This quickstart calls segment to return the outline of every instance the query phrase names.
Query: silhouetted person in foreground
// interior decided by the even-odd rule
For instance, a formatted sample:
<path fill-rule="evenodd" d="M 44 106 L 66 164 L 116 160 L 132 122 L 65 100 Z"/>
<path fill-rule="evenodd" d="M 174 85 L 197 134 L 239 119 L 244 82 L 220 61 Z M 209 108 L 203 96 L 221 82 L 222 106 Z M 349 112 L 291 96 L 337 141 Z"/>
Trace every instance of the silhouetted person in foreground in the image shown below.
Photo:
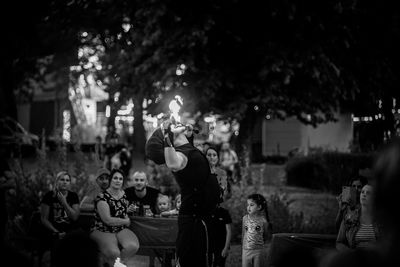
<path fill-rule="evenodd" d="M 28 259 L 26 255 L 18 251 L 17 249 L 5 244 L 1 244 L 0 246 L 1 256 L 2 254 L 1 261 L 1 266 L 5 266 L 20 267 L 29 267 L 33 266 L 32 262 Z"/>
<path fill-rule="evenodd" d="M 376 179 L 375 204 L 375 211 L 376 215 L 383 227 L 383 235 L 379 246 L 378 247 L 385 262 L 384 262 L 382 266 L 400 266 L 400 219 L 399 198 L 398 198 L 400 187 L 400 138 L 397 137 L 390 142 L 380 153 L 377 159 L 374 169 L 374 174 Z"/>
<path fill-rule="evenodd" d="M 297 247 L 289 249 L 286 250 L 280 257 L 277 261 L 275 266 L 273 267 L 288 267 L 297 266 L 314 267 L 318 266 L 318 262 L 316 257 L 311 249 L 297 246 Z"/>
<path fill-rule="evenodd" d="M 90 238 L 89 234 L 83 231 L 74 231 L 67 234 L 64 239 L 60 240 L 60 241 L 54 251 L 54 265 L 57 267 L 100 267 L 100 259 L 99 250 L 98 246 L 96 242 Z"/>

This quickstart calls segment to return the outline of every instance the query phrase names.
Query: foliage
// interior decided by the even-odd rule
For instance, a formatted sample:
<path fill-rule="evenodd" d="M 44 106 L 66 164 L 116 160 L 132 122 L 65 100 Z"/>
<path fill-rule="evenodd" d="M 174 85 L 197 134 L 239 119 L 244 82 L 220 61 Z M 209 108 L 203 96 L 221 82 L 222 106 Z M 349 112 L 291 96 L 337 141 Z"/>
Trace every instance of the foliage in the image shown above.
<path fill-rule="evenodd" d="M 19 92 L 23 83 L 30 78 L 41 79 L 39 71 L 46 63 L 44 58 L 64 58 L 58 68 L 66 68 L 78 59 L 74 55 L 79 46 L 90 46 L 96 51 L 104 48 L 101 55 L 102 69 L 96 69 L 96 79 L 101 80 L 111 94 L 119 91 L 122 101 L 132 97 L 136 102 L 136 113 L 141 113 L 141 101 L 147 97 L 152 99 L 157 111 L 165 111 L 166 105 L 161 101 L 178 92 L 185 96 L 188 111 L 217 112 L 238 120 L 242 125 L 239 141 L 247 140 L 255 118 L 267 114 L 279 118 L 294 116 L 306 123 L 315 125 L 322 122 L 335 120 L 334 115 L 339 108 L 359 113 L 365 111 L 377 113 L 376 103 L 380 98 L 383 102 L 382 111 L 386 118 L 385 128 L 393 128 L 392 97 L 398 97 L 397 84 L 399 29 L 397 8 L 385 2 L 369 4 L 359 1 L 283 1 L 275 0 L 252 3 L 242 0 L 214 1 L 137 1 L 120 0 L 110 1 L 91 1 L 87 0 L 65 1 L 44 0 L 40 4 L 24 3 L 24 10 L 20 10 L 21 3 L 13 4 L 8 14 L 19 18 L 18 23 L 3 23 L 8 30 L 4 32 L 7 48 L 0 54 L 4 65 L 1 75 L 7 78 L 0 85 L 8 91 L 0 99 L 11 99 L 10 89 L 31 97 L 32 92 Z M 143 130 L 136 125 L 141 125 L 141 114 L 135 118 L 135 136 L 139 144 L 143 143 Z M 19 26 L 27 30 L 22 35 Z M 89 63 L 82 60 L 81 65 Z"/>
<path fill-rule="evenodd" d="M 105 49 L 101 58 L 105 66 L 96 75 L 107 84 L 111 93 L 120 92 L 121 99 L 150 97 L 154 100 L 152 105 L 163 106 L 155 109 L 159 112 L 166 107 L 162 100 L 177 92 L 183 94 L 188 103 L 187 110 L 205 112 L 214 111 L 239 120 L 243 126 L 240 134 L 246 137 L 255 116 L 268 114 L 280 118 L 295 116 L 303 122 L 315 125 L 322 122 L 335 120 L 334 115 L 339 107 L 356 111 L 367 107 L 375 106 L 378 97 L 395 95 L 391 85 L 397 78 L 393 71 L 396 61 L 391 61 L 392 53 L 396 53 L 394 35 L 398 30 L 397 24 L 392 21 L 398 14 L 387 4 L 368 5 L 355 1 L 345 2 L 338 0 L 323 2 L 312 0 L 305 3 L 298 1 L 272 1 L 250 4 L 245 1 L 200 1 L 190 4 L 184 1 L 153 1 L 149 2 L 120 0 L 113 2 L 105 1 L 84 5 L 85 1 L 73 2 L 72 7 L 84 7 L 82 15 L 94 9 L 93 15 L 100 23 L 86 27 L 87 37 L 83 38 L 83 44 L 96 48 L 100 43 Z M 388 84 L 384 88 L 378 84 Z M 378 23 L 370 24 L 372 19 Z"/>
<path fill-rule="evenodd" d="M 89 185 L 88 180 L 88 158 L 80 151 L 75 152 L 72 162 L 68 156 L 65 144 L 61 143 L 57 143 L 56 152 L 50 153 L 42 149 L 37 151 L 37 157 L 35 161 L 37 165 L 29 172 L 25 171 L 22 161 L 16 159 L 12 159 L 11 169 L 16 175 L 15 179 L 16 183 L 16 188 L 7 196 L 7 204 L 9 212 L 10 222 L 10 235 L 17 234 L 26 234 L 29 226 L 29 221 L 33 212 L 39 209 L 41 199 L 45 193 L 54 188 L 54 180 L 57 173 L 62 170 L 67 170 L 71 175 L 71 190 L 77 193 L 81 200 Z"/>
<path fill-rule="evenodd" d="M 373 155 L 369 154 L 343 153 L 339 152 L 323 152 L 310 155 L 305 157 L 299 156 L 294 157 L 289 160 L 286 166 L 286 172 L 287 184 L 328 191 L 337 194 L 340 192 L 342 186 L 348 183 L 349 180 L 359 174 L 359 170 L 371 167 Z"/>

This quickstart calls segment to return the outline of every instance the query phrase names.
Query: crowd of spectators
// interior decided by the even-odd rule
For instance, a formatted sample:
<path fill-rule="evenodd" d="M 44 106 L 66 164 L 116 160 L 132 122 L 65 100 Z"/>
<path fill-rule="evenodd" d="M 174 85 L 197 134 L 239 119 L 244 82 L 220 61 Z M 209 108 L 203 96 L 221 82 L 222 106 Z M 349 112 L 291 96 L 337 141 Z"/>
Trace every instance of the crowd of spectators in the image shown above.
<path fill-rule="evenodd" d="M 93 187 L 89 188 L 80 202 L 77 193 L 70 190 L 71 176 L 67 171 L 61 171 L 55 177 L 52 189 L 42 197 L 40 208 L 40 220 L 44 230 L 42 238 L 47 242 L 51 252 L 51 265 L 56 266 L 65 266 L 72 263 L 65 254 L 66 249 L 75 249 L 78 254 L 83 250 L 77 249 L 84 244 L 87 253 L 83 254 L 85 266 L 113 266 L 117 259 L 124 264 L 135 255 L 140 247 L 140 241 L 130 228 L 132 216 L 175 217 L 179 215 L 182 195 L 167 195 L 150 186 L 149 177 L 154 180 L 156 176 L 152 160 L 146 159 L 147 172 L 137 171 L 130 174 L 129 170 L 100 168 L 98 169 Z M 357 176 L 351 179 L 338 197 L 338 211 L 335 222 L 337 227 L 336 252 L 323 260 L 324 266 L 360 266 L 363 261 L 365 266 L 398 266 L 399 260 L 397 250 L 399 246 L 399 235 L 396 203 L 396 191 L 399 183 L 400 169 L 400 142 L 397 138 L 381 151 L 375 163 L 372 177 Z M 269 218 L 267 202 L 263 195 L 253 194 L 247 198 L 247 213 L 243 218 L 242 230 L 243 266 L 264 266 L 265 245 L 272 235 L 272 223 Z M 229 212 L 221 203 L 209 219 L 209 234 L 214 237 L 214 242 L 209 244 L 209 266 L 224 266 L 229 253 L 232 231 L 231 227 L 232 221 Z M 226 144 L 220 151 L 212 146 L 199 146 L 208 161 L 212 175 L 216 177 L 220 186 L 222 203 L 228 192 L 230 175 L 234 175 L 232 166 L 237 159 Z M 94 221 L 89 233 L 80 231 L 77 222 L 81 212 L 94 214 Z M 1 186 L 7 188 L 11 180 L 9 170 L 2 166 Z M 314 255 L 301 252 L 303 261 L 313 262 L 310 266 L 318 266 Z M 280 266 L 287 266 L 289 258 L 279 260 Z M 292 255 L 299 255 L 295 250 Z"/>

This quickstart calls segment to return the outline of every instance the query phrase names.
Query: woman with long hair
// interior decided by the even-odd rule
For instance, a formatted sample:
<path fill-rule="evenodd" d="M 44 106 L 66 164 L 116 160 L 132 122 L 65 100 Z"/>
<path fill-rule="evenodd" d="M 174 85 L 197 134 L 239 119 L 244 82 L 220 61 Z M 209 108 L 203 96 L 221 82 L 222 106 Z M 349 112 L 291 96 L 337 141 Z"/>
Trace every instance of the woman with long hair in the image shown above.
<path fill-rule="evenodd" d="M 205 153 L 206 156 L 210 166 L 211 174 L 214 174 L 217 178 L 219 184 L 221 188 L 223 196 L 227 192 L 229 188 L 227 179 L 227 175 L 226 171 L 219 167 L 219 156 L 218 152 L 215 147 L 208 147 Z"/>
<path fill-rule="evenodd" d="M 360 196 L 360 208 L 346 214 L 342 221 L 337 238 L 336 245 L 337 250 L 342 251 L 353 249 L 364 249 L 372 247 L 376 242 L 379 236 L 379 229 L 373 213 L 373 203 L 372 199 L 373 187 L 368 184 L 362 188 Z"/>

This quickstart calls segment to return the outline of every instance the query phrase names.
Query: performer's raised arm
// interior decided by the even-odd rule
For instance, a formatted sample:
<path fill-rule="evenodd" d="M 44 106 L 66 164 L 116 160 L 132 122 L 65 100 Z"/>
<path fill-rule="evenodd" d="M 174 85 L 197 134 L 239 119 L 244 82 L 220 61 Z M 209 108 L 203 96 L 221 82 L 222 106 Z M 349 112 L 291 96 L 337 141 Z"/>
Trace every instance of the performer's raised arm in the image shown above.
<path fill-rule="evenodd" d="M 175 172 L 183 169 L 186 167 L 188 159 L 184 154 L 180 152 L 175 150 L 175 146 L 180 146 L 189 143 L 186 135 L 185 134 L 186 130 L 186 126 L 180 126 L 176 127 L 172 125 L 167 120 L 163 125 L 162 129 L 164 136 L 164 151 L 165 161 L 168 168 Z"/>

